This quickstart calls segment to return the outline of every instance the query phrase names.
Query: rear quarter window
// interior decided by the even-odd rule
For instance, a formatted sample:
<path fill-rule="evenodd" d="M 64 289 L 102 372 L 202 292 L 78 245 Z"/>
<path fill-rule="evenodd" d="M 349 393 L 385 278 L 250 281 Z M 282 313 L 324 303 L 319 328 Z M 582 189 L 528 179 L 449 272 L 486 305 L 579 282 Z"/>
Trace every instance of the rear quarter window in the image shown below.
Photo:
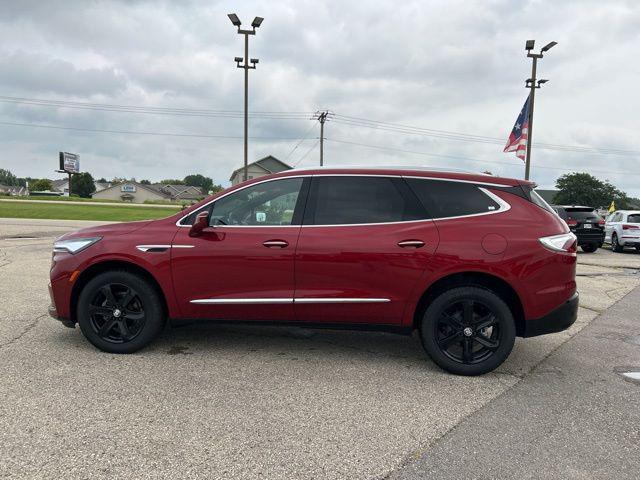
<path fill-rule="evenodd" d="M 640 223 L 640 214 L 632 214 L 628 215 L 627 221 L 630 223 Z"/>
<path fill-rule="evenodd" d="M 408 184 L 430 215 L 434 218 L 447 218 L 495 212 L 500 209 L 500 205 L 476 185 L 462 182 L 411 178 L 405 178 Z"/>

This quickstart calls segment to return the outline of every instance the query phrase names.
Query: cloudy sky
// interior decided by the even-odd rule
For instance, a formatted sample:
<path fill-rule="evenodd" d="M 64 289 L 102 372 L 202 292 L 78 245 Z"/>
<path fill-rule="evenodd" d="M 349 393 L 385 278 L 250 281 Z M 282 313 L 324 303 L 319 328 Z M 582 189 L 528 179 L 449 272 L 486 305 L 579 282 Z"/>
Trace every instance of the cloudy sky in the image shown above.
<path fill-rule="evenodd" d="M 640 196 L 640 142 L 638 119 L 640 72 L 640 4 L 636 1 L 415 1 L 371 0 L 354 2 L 328 0 L 210 1 L 3 1 L 0 11 L 0 140 L 2 147 L 0 166 L 22 176 L 55 178 L 58 150 L 80 153 L 82 168 L 96 177 L 181 178 L 190 173 L 202 173 L 227 186 L 230 172 L 242 164 L 242 118 L 236 113 L 243 109 L 243 75 L 232 59 L 243 54 L 242 36 L 237 35 L 226 14 L 235 11 L 246 24 L 256 15 L 266 18 L 256 36 L 250 38 L 250 56 L 261 59 L 257 69 L 250 72 L 250 111 L 277 112 L 250 119 L 250 161 L 271 154 L 293 165 L 312 166 L 319 162 L 317 123 L 309 119 L 310 112 L 325 108 L 337 114 L 326 125 L 325 162 L 329 165 L 422 165 L 478 171 L 489 170 L 501 176 L 524 177 L 523 162 L 501 150 L 528 92 L 523 87 L 532 67 L 524 52 L 525 39 L 537 39 L 537 49 L 553 39 L 559 43 L 539 62 L 538 77 L 551 80 L 536 95 L 534 141 L 543 144 L 533 150 L 532 179 L 549 188 L 560 174 L 583 170 L 610 181 L 634 196 Z M 65 102 L 66 107 L 52 106 L 52 101 Z M 95 105 L 125 106 L 117 109 Z"/>

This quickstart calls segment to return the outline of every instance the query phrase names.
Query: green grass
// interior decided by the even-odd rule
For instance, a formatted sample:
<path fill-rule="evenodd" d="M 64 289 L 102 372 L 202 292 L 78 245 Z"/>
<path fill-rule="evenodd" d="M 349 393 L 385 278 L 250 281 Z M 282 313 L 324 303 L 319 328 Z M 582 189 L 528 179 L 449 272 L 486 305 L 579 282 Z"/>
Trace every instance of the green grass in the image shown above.
<path fill-rule="evenodd" d="M 0 199 L 21 200 L 65 201 L 93 203 L 97 202 L 102 203 L 124 204 L 131 205 L 131 202 L 124 202 L 120 200 L 84 198 L 80 197 L 48 196 L 43 196 L 31 195 L 29 196 L 0 196 Z M 148 200 L 143 203 L 146 204 L 153 204 L 172 205 L 177 207 L 186 206 L 193 204 L 189 201 L 182 201 L 176 202 L 169 200 Z"/>
<path fill-rule="evenodd" d="M 61 219 L 66 220 L 124 221 L 130 221 L 162 218 L 170 216 L 177 212 L 176 207 L 159 208 L 139 207 L 131 206 L 127 207 L 99 205 L 73 205 L 34 203 L 0 202 L 0 217 L 11 218 Z"/>

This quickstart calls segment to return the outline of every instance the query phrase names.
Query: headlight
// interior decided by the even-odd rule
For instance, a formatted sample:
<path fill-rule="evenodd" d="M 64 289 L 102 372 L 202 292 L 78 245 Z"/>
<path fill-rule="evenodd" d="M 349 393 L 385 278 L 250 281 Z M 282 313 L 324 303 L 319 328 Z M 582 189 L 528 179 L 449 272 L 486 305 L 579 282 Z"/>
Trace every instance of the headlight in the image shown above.
<path fill-rule="evenodd" d="M 53 252 L 63 253 L 61 252 L 74 254 L 79 252 L 87 248 L 100 240 L 103 237 L 93 237 L 89 238 L 77 238 L 58 240 L 54 242 Z"/>

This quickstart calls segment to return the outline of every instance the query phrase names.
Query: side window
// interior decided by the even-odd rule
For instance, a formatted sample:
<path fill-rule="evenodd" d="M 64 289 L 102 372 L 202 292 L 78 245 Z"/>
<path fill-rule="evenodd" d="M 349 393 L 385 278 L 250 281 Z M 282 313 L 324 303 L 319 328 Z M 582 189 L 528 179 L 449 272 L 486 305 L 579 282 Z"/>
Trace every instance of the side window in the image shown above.
<path fill-rule="evenodd" d="M 406 178 L 407 182 L 427 211 L 434 218 L 444 218 L 486 213 L 498 210 L 501 206 L 490 197 L 480 190 L 478 186 L 472 184 L 459 182 L 411 178 Z"/>
<path fill-rule="evenodd" d="M 319 176 L 313 178 L 310 194 L 310 200 L 305 217 L 305 224 L 326 225 L 333 225 L 383 223 L 404 221 L 421 219 L 426 217 L 422 208 L 413 200 L 410 192 L 402 192 L 406 187 L 401 178 L 354 176 Z"/>
<path fill-rule="evenodd" d="M 292 225 L 294 213 L 303 182 L 303 178 L 291 178 L 279 180 L 270 181 L 251 186 L 230 194 L 216 201 L 212 205 L 210 220 L 211 225 L 267 226 L 281 226 Z"/>

